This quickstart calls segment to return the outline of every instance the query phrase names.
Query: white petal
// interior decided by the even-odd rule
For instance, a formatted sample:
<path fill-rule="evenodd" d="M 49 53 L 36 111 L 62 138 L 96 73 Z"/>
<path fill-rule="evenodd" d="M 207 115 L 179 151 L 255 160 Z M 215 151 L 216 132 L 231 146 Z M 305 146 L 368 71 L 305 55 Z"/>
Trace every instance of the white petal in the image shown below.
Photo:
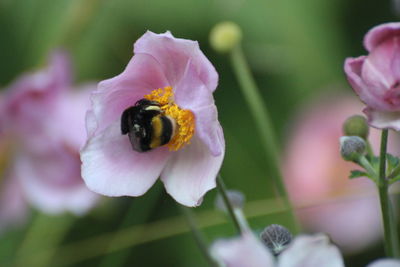
<path fill-rule="evenodd" d="M 326 235 L 322 234 L 318 234 L 311 236 L 299 236 L 295 239 L 292 242 L 289 246 L 279 257 L 279 267 L 305 267 L 303 266 L 312 267 L 344 267 L 343 259 L 337 247 L 329 243 L 329 239 Z"/>
<path fill-rule="evenodd" d="M 400 111 L 391 111 L 393 112 L 379 111 L 371 108 L 367 108 L 363 110 L 365 114 L 367 114 L 369 120 L 369 124 L 374 127 L 380 129 L 386 129 L 388 128 L 393 129 L 397 131 L 400 131 Z"/>
<path fill-rule="evenodd" d="M 177 202 L 187 206 L 195 206 L 200 205 L 203 197 L 206 192 L 216 186 L 216 177 L 219 171 L 224 157 L 224 153 L 214 157 L 209 150 L 206 145 L 203 144 L 199 138 L 195 135 L 192 139 L 190 144 L 173 154 L 166 166 L 161 175 L 161 179 L 164 183 L 167 191 Z"/>
<path fill-rule="evenodd" d="M 165 147 L 158 148 L 151 151 L 140 153 L 133 150 L 130 143 L 127 135 L 122 135 L 119 121 L 114 123 L 105 130 L 92 138 L 90 138 L 88 142 L 81 152 L 82 168 L 82 176 L 90 189 L 97 193 L 109 196 L 137 196 L 142 195 L 152 186 L 159 176 L 167 161 L 170 153 Z"/>
<path fill-rule="evenodd" d="M 274 267 L 274 259 L 272 255 L 264 245 L 254 237 L 252 233 L 245 233 L 242 237 L 229 240 L 221 240 L 217 241 L 213 244 L 211 248 L 211 252 L 213 256 L 222 266 L 231 267 Z"/>
<path fill-rule="evenodd" d="M 366 266 L 369 267 L 400 267 L 400 260 L 390 259 L 381 259 L 373 262 Z"/>

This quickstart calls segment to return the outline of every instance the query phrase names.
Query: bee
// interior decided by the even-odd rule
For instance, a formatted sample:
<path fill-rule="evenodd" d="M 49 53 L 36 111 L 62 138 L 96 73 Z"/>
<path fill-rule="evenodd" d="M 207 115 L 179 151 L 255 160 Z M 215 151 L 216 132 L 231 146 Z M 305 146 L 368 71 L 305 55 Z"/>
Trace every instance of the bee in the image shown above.
<path fill-rule="evenodd" d="M 123 135 L 128 134 L 133 150 L 140 152 L 145 152 L 168 143 L 174 136 L 176 125 L 175 121 L 170 117 L 165 115 L 158 102 L 145 99 L 141 99 L 135 103 L 135 105 L 130 107 L 123 112 L 121 118 L 121 131 Z"/>

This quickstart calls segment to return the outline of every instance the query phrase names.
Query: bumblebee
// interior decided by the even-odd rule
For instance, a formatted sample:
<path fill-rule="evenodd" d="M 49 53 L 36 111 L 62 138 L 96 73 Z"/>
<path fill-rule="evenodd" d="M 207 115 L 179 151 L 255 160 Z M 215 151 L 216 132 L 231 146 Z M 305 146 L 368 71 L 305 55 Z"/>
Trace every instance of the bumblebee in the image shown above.
<path fill-rule="evenodd" d="M 121 131 L 123 135 L 128 134 L 133 150 L 140 152 L 145 152 L 157 147 L 167 144 L 173 137 L 175 132 L 176 124 L 174 120 L 168 116 L 165 116 L 158 102 L 152 101 L 146 99 L 142 99 L 137 101 L 134 106 L 130 107 L 123 112 L 121 118 Z"/>

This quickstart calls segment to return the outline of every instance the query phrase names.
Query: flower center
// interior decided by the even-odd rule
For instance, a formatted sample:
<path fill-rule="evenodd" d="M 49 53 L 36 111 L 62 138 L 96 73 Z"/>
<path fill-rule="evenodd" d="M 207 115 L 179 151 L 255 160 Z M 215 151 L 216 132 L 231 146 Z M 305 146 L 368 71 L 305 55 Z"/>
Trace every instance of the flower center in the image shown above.
<path fill-rule="evenodd" d="M 144 96 L 145 99 L 158 102 L 162 111 L 163 111 L 165 116 L 169 116 L 175 120 L 177 128 L 173 137 L 167 145 L 169 149 L 175 151 L 179 149 L 187 144 L 189 144 L 195 130 L 195 118 L 193 113 L 189 110 L 181 109 L 174 101 L 174 94 L 171 86 L 161 88 L 154 90 L 149 94 Z"/>

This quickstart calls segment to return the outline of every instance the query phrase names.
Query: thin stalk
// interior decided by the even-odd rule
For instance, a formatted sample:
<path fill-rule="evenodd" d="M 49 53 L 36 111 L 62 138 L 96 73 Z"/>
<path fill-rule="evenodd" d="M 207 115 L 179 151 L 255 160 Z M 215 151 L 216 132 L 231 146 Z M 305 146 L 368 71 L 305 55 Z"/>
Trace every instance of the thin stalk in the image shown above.
<path fill-rule="evenodd" d="M 128 258 L 132 250 L 129 247 L 116 253 L 119 249 L 121 241 L 121 237 L 126 229 L 133 225 L 138 224 L 142 224 L 146 223 L 151 215 L 156 209 L 157 205 L 162 197 L 164 196 L 162 188 L 160 186 L 156 186 L 147 196 L 146 204 L 146 208 L 144 208 L 142 203 L 138 203 L 136 199 L 132 199 L 129 207 L 124 217 L 121 221 L 119 228 L 115 233 L 113 239 L 109 243 L 107 247 L 104 252 L 106 255 L 98 265 L 98 267 L 109 267 L 107 266 L 120 267 L 126 265 L 127 258 Z M 130 237 L 133 239 L 139 237 Z M 137 215 L 140 213 L 140 216 Z"/>
<path fill-rule="evenodd" d="M 299 226 L 294 214 L 293 208 L 289 200 L 287 192 L 283 181 L 283 177 L 280 170 L 280 161 L 279 163 L 280 156 L 275 135 L 273 126 L 267 108 L 263 102 L 262 97 L 256 84 L 241 48 L 238 44 L 231 52 L 231 62 L 242 91 L 251 113 L 256 123 L 261 139 L 264 152 L 266 155 L 267 159 L 271 161 L 271 168 L 269 171 L 280 195 L 288 209 L 294 228 L 298 233 Z"/>
<path fill-rule="evenodd" d="M 360 165 L 373 177 L 371 177 L 376 183 L 378 175 L 375 170 L 371 165 L 369 161 L 367 160 L 365 156 L 361 156 L 358 160 L 359 165 Z"/>
<path fill-rule="evenodd" d="M 368 140 L 366 141 L 367 147 L 366 145 L 367 154 L 369 158 L 370 159 L 371 159 L 375 156 L 374 155 L 373 149 L 369 141 Z"/>
<path fill-rule="evenodd" d="M 232 220 L 239 234 L 243 233 L 244 229 L 241 228 L 239 221 L 239 219 L 237 218 L 231 203 L 227 195 L 227 191 L 224 183 L 220 174 L 219 173 L 216 180 L 217 182 L 217 187 L 222 197 L 226 207 L 228 211 L 228 213 Z"/>
<path fill-rule="evenodd" d="M 50 266 L 56 251 L 51 249 L 58 247 L 67 233 L 71 228 L 76 218 L 70 215 L 51 216 L 40 213 L 35 216 L 35 218 L 27 232 L 26 236 L 17 252 L 16 259 L 16 266 L 37 266 L 39 267 Z M 43 254 L 42 257 L 38 257 L 33 260 L 29 260 L 29 256 L 33 255 L 44 250 L 50 250 L 52 253 Z"/>
<path fill-rule="evenodd" d="M 195 240 L 198 246 L 204 257 L 207 261 L 210 267 L 216 267 L 218 266 L 214 259 L 212 257 L 208 248 L 207 242 L 206 241 L 203 235 L 200 231 L 198 226 L 195 220 L 193 212 L 190 209 L 183 206 L 180 206 L 181 210 L 184 215 L 187 222 Z"/>
<path fill-rule="evenodd" d="M 388 193 L 388 182 L 386 176 L 386 156 L 388 135 L 388 131 L 389 130 L 385 129 L 382 131 L 381 140 L 380 156 L 379 175 L 378 188 L 380 200 L 382 216 L 383 226 L 384 227 L 385 249 L 386 255 L 389 257 L 395 257 L 399 258 L 400 254 L 398 242 L 397 226 L 392 207 Z"/>

